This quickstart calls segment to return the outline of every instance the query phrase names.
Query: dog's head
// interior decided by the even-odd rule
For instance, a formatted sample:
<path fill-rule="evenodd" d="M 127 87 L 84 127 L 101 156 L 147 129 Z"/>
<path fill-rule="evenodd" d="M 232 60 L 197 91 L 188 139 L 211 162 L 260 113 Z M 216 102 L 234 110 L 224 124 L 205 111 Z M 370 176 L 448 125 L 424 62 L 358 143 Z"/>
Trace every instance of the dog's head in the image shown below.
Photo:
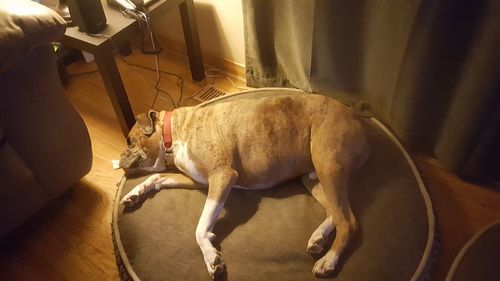
<path fill-rule="evenodd" d="M 127 138 L 128 149 L 121 153 L 120 161 L 112 163 L 115 168 L 122 168 L 125 172 L 127 174 L 146 172 L 157 172 L 165 169 L 164 152 L 162 137 L 163 128 L 159 118 L 160 113 L 151 109 L 148 113 L 144 113 L 136 116 L 136 123 L 131 130 Z"/>

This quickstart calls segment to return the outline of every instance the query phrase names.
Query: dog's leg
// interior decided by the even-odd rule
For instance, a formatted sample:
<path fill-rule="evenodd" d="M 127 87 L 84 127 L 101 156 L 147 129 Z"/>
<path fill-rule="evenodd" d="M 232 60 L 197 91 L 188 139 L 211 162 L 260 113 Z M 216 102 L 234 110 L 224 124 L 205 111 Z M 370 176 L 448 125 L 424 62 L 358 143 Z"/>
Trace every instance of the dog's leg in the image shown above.
<path fill-rule="evenodd" d="M 335 172 L 334 172 L 318 174 L 324 193 L 328 207 L 331 221 L 334 223 L 336 230 L 336 237 L 329 251 L 320 259 L 316 262 L 313 268 L 313 273 L 319 277 L 325 277 L 333 273 L 334 270 L 340 256 L 348 244 L 350 239 L 358 228 L 358 224 L 352 212 L 348 199 L 347 185 L 348 175 L 341 168 Z"/>
<path fill-rule="evenodd" d="M 154 174 L 138 185 L 136 186 L 127 194 L 121 199 L 120 203 L 125 205 L 126 206 L 131 206 L 135 204 L 139 201 L 140 197 L 152 190 L 155 189 L 156 185 L 160 182 L 165 179 L 160 176 L 160 174 Z"/>
<path fill-rule="evenodd" d="M 214 278 L 223 273 L 225 269 L 225 265 L 222 260 L 219 253 L 212 243 L 215 235 L 212 231 L 216 221 L 220 214 L 231 188 L 237 179 L 237 172 L 231 169 L 227 169 L 225 170 L 220 170 L 208 177 L 209 189 L 207 199 L 205 204 L 199 221 L 196 230 L 196 240 L 203 254 L 207 269 L 211 277 Z"/>
<path fill-rule="evenodd" d="M 195 188 L 199 186 L 191 179 L 185 176 L 177 174 L 167 175 L 153 174 L 144 181 L 135 187 L 121 199 L 120 203 L 128 207 L 132 206 L 135 204 L 144 196 L 149 192 L 153 190 L 158 190 L 162 188 L 174 187 L 177 188 Z"/>
<path fill-rule="evenodd" d="M 306 251 L 312 254 L 317 254 L 321 253 L 324 249 L 328 242 L 328 238 L 334 228 L 333 222 L 330 215 L 329 210 L 329 206 L 321 184 L 317 180 L 315 173 L 310 173 L 312 174 L 302 176 L 302 181 L 306 187 L 316 200 L 324 207 L 327 214 L 325 219 L 312 234 L 308 242 Z"/>
<path fill-rule="evenodd" d="M 357 169 L 362 163 L 361 159 L 366 159 L 367 147 L 367 142 L 360 123 L 348 121 L 344 124 L 331 118 L 328 118 L 314 125 L 311 130 L 311 159 L 324 194 L 324 204 L 327 208 L 327 214 L 331 219 L 336 229 L 336 233 L 335 238 L 331 247 L 325 255 L 316 262 L 313 268 L 313 273 L 318 277 L 325 277 L 333 273 L 340 257 L 358 228 L 358 223 L 352 212 L 348 198 L 348 181 L 353 171 Z"/>

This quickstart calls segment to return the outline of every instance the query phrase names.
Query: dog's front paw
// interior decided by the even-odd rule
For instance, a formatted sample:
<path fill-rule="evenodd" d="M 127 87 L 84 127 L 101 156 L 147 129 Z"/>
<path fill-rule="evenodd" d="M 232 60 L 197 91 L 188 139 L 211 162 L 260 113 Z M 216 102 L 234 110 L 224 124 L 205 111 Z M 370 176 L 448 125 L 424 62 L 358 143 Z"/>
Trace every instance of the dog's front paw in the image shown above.
<path fill-rule="evenodd" d="M 223 274 L 226 268 L 225 264 L 222 259 L 219 252 L 215 251 L 214 251 L 213 255 L 210 255 L 205 262 L 206 262 L 207 269 L 212 279 L 214 279 Z"/>
<path fill-rule="evenodd" d="M 139 200 L 140 195 L 134 192 L 130 192 L 121 199 L 120 203 L 125 206 L 128 207 L 130 207 L 136 204 Z"/>
<path fill-rule="evenodd" d="M 314 266 L 312 270 L 315 276 L 321 278 L 330 276 L 334 271 L 337 264 L 339 258 L 337 254 L 331 250 L 330 250 L 327 254 L 317 261 Z"/>

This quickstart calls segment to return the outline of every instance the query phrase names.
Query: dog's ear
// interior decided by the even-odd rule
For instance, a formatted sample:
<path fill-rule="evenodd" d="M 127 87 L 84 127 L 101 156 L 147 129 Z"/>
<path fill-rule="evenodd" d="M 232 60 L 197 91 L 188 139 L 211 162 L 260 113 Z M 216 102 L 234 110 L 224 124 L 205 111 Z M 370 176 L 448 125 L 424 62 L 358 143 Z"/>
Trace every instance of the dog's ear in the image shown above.
<path fill-rule="evenodd" d="M 157 112 L 153 110 L 149 110 L 149 111 L 146 115 L 146 113 L 139 114 L 136 118 L 137 123 L 141 126 L 142 130 L 142 131 L 145 135 L 149 136 L 154 132 L 155 128 L 155 124 L 157 113 Z"/>

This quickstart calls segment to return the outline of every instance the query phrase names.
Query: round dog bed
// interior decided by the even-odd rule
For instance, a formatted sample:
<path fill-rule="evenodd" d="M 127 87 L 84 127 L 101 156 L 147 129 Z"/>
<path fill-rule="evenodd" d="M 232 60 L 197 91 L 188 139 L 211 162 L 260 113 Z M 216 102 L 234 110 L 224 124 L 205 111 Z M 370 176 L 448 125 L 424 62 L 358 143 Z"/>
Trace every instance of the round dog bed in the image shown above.
<path fill-rule="evenodd" d="M 500 280 L 500 269 L 499 265 L 500 257 L 500 220 L 499 220 L 486 227 L 469 240 L 459 253 L 455 259 L 447 276 L 446 281 L 473 281 L 477 280 L 486 281 L 496 281 Z"/>
<path fill-rule="evenodd" d="M 425 280 L 429 270 L 429 263 L 434 249 L 435 227 L 431 201 L 419 174 L 409 156 L 392 134 L 375 119 L 366 119 L 369 124 L 369 135 L 371 146 L 371 153 L 366 165 L 352 176 L 349 189 L 352 208 L 360 224 L 360 230 L 342 255 L 333 277 L 338 281 L 375 280 Z M 299 180 L 292 180 L 271 189 L 260 191 L 232 190 L 223 212 L 215 226 L 215 244 L 220 250 L 227 267 L 227 273 L 220 280 L 242 281 L 247 280 L 318 280 L 311 272 L 316 258 L 305 252 L 308 238 L 325 217 L 324 209 L 308 192 Z M 145 177 L 123 179 L 118 190 L 113 213 L 113 237 L 117 259 L 122 279 L 127 280 L 197 280 L 211 280 L 195 239 L 195 229 L 206 198 L 206 190 L 164 189 L 151 195 L 134 209 L 125 209 L 117 202 Z M 295 95 L 303 92 L 287 89 L 259 89 L 226 96 L 207 102 L 202 106 L 209 106 L 214 103 L 276 95 Z"/>

